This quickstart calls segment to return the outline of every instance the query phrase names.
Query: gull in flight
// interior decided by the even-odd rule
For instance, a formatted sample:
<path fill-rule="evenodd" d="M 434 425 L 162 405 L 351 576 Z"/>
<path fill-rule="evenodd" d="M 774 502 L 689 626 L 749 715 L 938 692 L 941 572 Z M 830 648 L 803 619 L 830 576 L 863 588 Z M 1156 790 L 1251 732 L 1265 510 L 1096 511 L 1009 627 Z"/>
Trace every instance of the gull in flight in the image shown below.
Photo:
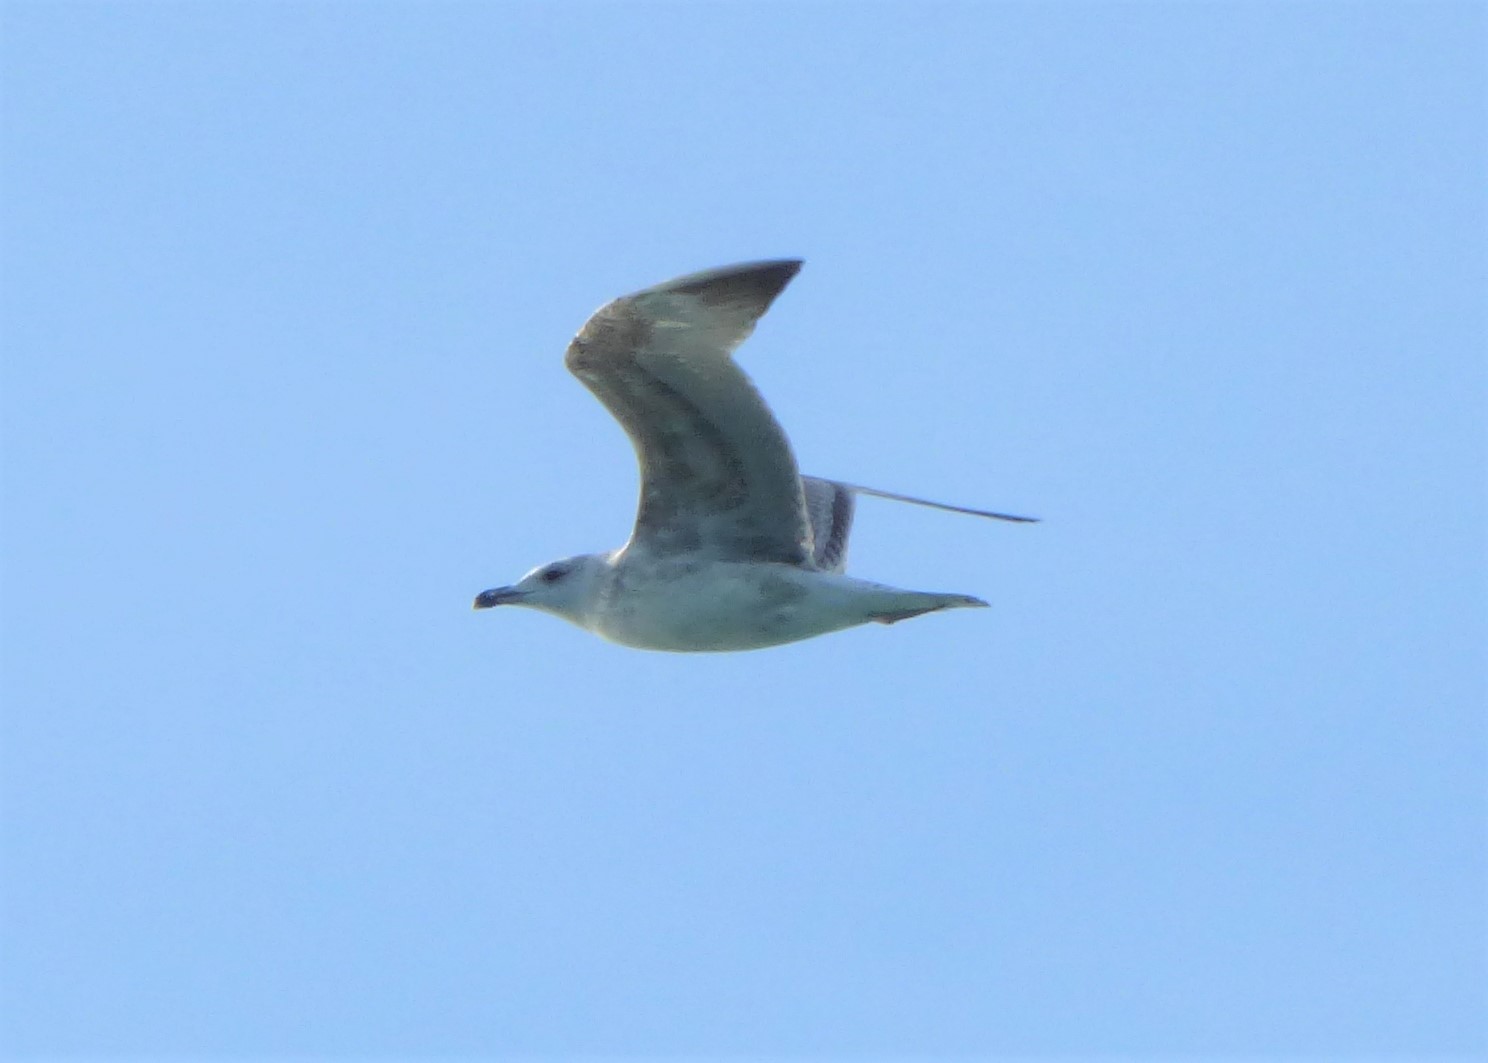
<path fill-rule="evenodd" d="M 786 435 L 731 354 L 802 265 L 797 259 L 742 264 L 691 274 L 612 301 L 594 313 L 568 347 L 564 364 L 616 417 L 632 442 L 640 465 L 640 500 L 632 536 L 620 549 L 562 559 L 532 570 L 516 584 L 484 591 L 475 598 L 475 609 L 511 604 L 538 608 L 627 647 L 674 652 L 751 650 L 792 642 L 871 622 L 889 624 L 939 610 L 988 604 L 970 595 L 904 590 L 847 576 L 843 570 L 856 493 L 1010 521 L 1033 519 L 960 507 L 800 474 Z"/>

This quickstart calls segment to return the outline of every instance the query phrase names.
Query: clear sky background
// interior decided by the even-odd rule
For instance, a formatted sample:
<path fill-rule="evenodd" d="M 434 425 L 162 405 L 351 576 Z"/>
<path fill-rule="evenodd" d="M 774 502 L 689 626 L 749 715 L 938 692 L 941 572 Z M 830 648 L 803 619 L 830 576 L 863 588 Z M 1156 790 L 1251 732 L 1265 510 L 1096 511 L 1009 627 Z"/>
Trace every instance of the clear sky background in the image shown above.
<path fill-rule="evenodd" d="M 3 9 L 3 1050 L 11 1055 L 1034 1054 L 1488 1053 L 1488 317 L 1488 10 L 1481 4 L 6 4 Z M 811 472 L 1046 518 L 1016 527 L 869 500 L 860 504 L 852 571 L 892 583 L 987 596 L 994 605 L 744 655 L 673 656 L 622 650 L 540 613 L 470 610 L 471 596 L 556 556 L 620 545 L 631 527 L 636 475 L 623 434 L 560 362 L 567 339 L 608 298 L 697 268 L 778 255 L 808 263 L 741 353 Z"/>

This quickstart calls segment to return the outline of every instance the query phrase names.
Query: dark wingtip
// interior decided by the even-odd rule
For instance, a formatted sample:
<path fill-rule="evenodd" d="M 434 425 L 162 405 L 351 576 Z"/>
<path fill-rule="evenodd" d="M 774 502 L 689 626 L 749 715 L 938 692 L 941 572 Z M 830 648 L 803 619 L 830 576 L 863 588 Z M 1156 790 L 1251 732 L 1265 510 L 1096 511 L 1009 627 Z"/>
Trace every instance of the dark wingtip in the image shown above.
<path fill-rule="evenodd" d="M 779 259 L 743 263 L 719 268 L 685 276 L 663 286 L 669 290 L 700 296 L 707 302 L 715 299 L 728 302 L 745 301 L 767 307 L 799 271 L 803 264 L 802 259 Z"/>

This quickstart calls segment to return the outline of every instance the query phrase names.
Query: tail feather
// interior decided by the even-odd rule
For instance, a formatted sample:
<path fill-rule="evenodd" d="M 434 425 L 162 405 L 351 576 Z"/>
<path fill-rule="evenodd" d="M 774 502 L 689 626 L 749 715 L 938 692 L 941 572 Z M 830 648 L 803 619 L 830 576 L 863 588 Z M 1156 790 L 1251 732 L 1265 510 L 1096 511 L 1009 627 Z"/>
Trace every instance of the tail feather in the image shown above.
<path fill-rule="evenodd" d="M 988 602 L 974 596 L 957 594 L 905 592 L 906 601 L 899 607 L 886 608 L 876 612 L 871 618 L 874 622 L 887 625 L 929 613 L 951 608 L 968 607 L 988 607 Z"/>

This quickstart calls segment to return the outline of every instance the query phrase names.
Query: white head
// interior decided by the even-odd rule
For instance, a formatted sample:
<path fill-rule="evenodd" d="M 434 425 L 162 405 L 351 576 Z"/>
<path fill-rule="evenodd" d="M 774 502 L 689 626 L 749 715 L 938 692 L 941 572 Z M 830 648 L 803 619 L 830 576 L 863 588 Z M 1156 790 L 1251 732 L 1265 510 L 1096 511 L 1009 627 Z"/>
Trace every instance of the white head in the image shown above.
<path fill-rule="evenodd" d="M 474 599 L 474 608 L 480 609 L 509 604 L 521 605 L 540 609 L 584 627 L 603 584 L 602 578 L 610 569 L 610 554 L 588 554 L 555 561 L 531 570 L 516 584 L 483 591 Z"/>

